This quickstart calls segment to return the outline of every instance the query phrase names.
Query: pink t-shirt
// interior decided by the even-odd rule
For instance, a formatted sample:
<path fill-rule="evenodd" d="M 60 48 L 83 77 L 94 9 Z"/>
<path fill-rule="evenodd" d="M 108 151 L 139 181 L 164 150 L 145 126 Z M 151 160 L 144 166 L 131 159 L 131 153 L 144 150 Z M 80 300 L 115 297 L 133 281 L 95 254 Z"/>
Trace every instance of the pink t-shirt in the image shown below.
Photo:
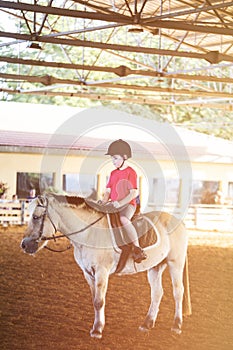
<path fill-rule="evenodd" d="M 128 166 L 128 167 L 122 170 L 116 169 L 111 172 L 109 180 L 106 187 L 111 189 L 110 195 L 110 199 L 113 201 L 119 201 L 124 198 L 129 194 L 131 189 L 137 189 L 137 175 L 135 171 L 135 170 Z M 130 204 L 136 206 L 136 199 L 130 200 Z"/>

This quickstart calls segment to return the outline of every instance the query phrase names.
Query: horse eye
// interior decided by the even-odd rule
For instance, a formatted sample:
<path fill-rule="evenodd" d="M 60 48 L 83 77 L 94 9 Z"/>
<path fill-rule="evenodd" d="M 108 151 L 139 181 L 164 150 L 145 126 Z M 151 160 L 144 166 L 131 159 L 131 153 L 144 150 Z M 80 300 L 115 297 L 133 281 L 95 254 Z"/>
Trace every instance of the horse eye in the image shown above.
<path fill-rule="evenodd" d="M 33 220 L 37 220 L 41 218 L 40 217 L 35 215 L 33 215 Z"/>

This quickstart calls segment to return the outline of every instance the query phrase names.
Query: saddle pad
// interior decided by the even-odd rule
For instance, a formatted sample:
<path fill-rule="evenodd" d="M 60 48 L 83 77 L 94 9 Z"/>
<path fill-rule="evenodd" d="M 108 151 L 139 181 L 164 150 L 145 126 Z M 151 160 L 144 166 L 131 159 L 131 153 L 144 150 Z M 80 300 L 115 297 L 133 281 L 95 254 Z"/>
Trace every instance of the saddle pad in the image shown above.
<path fill-rule="evenodd" d="M 144 215 L 140 214 L 141 215 L 136 215 L 132 218 L 132 222 L 137 232 L 140 246 L 143 248 L 147 247 L 156 243 L 157 239 L 157 235 L 153 227 L 150 222 L 151 220 L 153 223 L 153 215 L 151 218 L 149 214 Z M 110 216 L 111 225 L 114 233 L 115 240 L 119 248 L 121 248 L 130 243 L 131 243 L 129 239 L 126 231 L 121 225 L 119 217 L 119 213 L 111 213 Z"/>
<path fill-rule="evenodd" d="M 147 214 L 142 214 L 135 216 L 132 218 L 132 222 L 137 232 L 140 246 L 143 248 L 153 245 L 157 242 L 157 235 L 153 227 L 149 221 L 150 219 L 154 224 L 154 217 L 155 216 Z M 147 220 L 148 217 L 149 220 Z"/>
<path fill-rule="evenodd" d="M 117 245 L 121 250 L 125 246 L 132 242 L 128 238 L 127 233 L 122 226 L 120 222 L 119 216 L 119 212 L 122 208 L 115 209 L 111 202 L 107 203 L 107 205 L 103 205 L 98 203 L 98 202 L 87 199 L 85 199 L 86 204 L 96 210 L 103 213 L 108 213 L 110 218 L 111 226 L 114 233 L 115 241 Z M 153 227 L 147 220 L 147 218 L 153 222 L 153 223 L 157 221 L 156 216 L 154 212 L 143 214 L 135 214 L 131 220 L 137 232 L 139 240 L 139 243 L 142 248 L 155 244 L 157 240 L 157 235 Z"/>

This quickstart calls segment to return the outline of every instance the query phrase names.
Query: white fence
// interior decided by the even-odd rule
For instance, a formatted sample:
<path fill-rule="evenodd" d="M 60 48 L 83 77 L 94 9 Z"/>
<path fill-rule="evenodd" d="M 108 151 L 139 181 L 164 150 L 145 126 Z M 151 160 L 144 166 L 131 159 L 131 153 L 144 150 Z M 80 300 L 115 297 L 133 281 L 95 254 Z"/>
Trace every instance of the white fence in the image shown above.
<path fill-rule="evenodd" d="M 0 224 L 4 226 L 13 225 L 21 225 L 26 224 L 29 220 L 29 214 L 27 209 L 29 202 L 25 200 L 26 201 L 21 201 L 18 203 L 8 202 L 0 203 Z"/>
<path fill-rule="evenodd" d="M 193 205 L 190 206 L 186 215 L 183 219 L 187 228 L 191 229 L 212 230 L 222 231 L 226 231 L 233 232 L 233 206 L 223 205 Z M 27 224 L 29 220 L 28 205 L 28 201 L 20 201 L 20 203 L 0 203 L 0 225 L 6 226 L 11 225 L 20 225 Z M 179 216 L 179 207 L 175 211 L 171 210 L 173 214 Z M 169 211 L 172 209 L 168 207 L 162 210 Z M 155 208 L 151 208 L 152 211 Z"/>
<path fill-rule="evenodd" d="M 206 230 L 217 231 L 224 231 L 233 232 L 233 205 L 212 205 L 198 204 L 196 205 L 190 205 L 187 212 L 185 216 L 183 216 L 183 213 L 179 207 L 174 208 L 174 206 L 165 206 L 162 208 L 158 208 L 152 205 L 147 208 L 150 210 L 160 210 L 169 212 L 177 217 L 182 219 L 188 229 Z"/>
<path fill-rule="evenodd" d="M 233 232 L 233 206 L 225 205 L 206 205 L 194 205 L 189 207 L 188 212 L 184 220 L 187 227 L 189 228 L 209 230 L 226 231 Z"/>

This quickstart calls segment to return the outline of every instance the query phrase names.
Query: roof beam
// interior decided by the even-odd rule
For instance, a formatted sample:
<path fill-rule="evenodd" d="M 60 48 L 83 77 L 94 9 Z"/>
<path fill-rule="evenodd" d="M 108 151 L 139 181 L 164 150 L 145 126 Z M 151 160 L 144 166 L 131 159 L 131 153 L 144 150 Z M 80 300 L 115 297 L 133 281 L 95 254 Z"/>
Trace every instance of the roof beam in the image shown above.
<path fill-rule="evenodd" d="M 161 20 L 149 20 L 151 21 L 142 20 L 140 24 L 143 25 L 141 26 L 146 25 L 150 27 L 162 28 L 167 29 L 171 29 L 184 31 L 195 32 L 219 35 L 233 36 L 233 29 L 216 27 L 218 26 L 214 25 L 201 25 L 193 24 L 193 22 L 183 21 Z"/>
<path fill-rule="evenodd" d="M 133 22 L 129 17 L 113 12 L 108 11 L 107 14 L 95 12 L 83 11 L 71 10 L 64 8 L 62 8 L 47 6 L 36 5 L 19 2 L 5 1 L 0 0 L 0 8 L 7 8 L 11 9 L 31 12 L 35 12 L 60 16 L 78 18 L 82 18 L 94 20 L 99 20 L 109 22 L 126 23 Z"/>
<path fill-rule="evenodd" d="M 152 93 L 157 93 L 177 95 L 183 96 L 184 95 L 201 96 L 229 98 L 233 98 L 231 93 L 221 92 L 217 91 L 213 91 L 195 90 L 187 89 L 165 88 L 153 86 L 144 86 L 124 84 L 106 83 L 99 82 L 83 83 L 84 82 L 68 79 L 60 79 L 49 75 L 41 76 L 22 75 L 16 74 L 10 74 L 0 73 L 0 78 L 7 80 L 24 81 L 32 83 L 40 83 L 46 86 L 50 86 L 54 84 L 70 85 L 93 88 L 101 88 L 116 89 L 140 91 L 145 94 L 149 92 Z M 38 90 L 38 88 L 35 89 Z"/>
<path fill-rule="evenodd" d="M 146 24 L 150 23 L 150 21 L 157 20 L 165 19 L 194 14 L 197 13 L 207 12 L 218 9 L 224 8 L 224 9 L 228 7 L 233 6 L 233 1 L 229 1 L 231 2 L 223 2 L 218 4 L 212 5 L 214 4 L 210 4 L 207 6 L 203 6 L 203 2 L 202 4 L 200 3 L 201 6 L 197 8 L 192 9 L 166 13 L 161 15 L 156 15 L 158 16 L 148 18 L 143 20 Z"/>
<path fill-rule="evenodd" d="M 135 98 L 131 97 L 126 97 L 117 95 L 105 95 L 96 93 L 74 92 L 49 91 L 25 91 L 9 89 L 3 89 L 0 89 L 0 92 L 11 94 L 33 95 L 56 96 L 83 98 L 94 100 L 105 101 L 112 101 L 128 103 L 146 104 L 155 105 L 166 105 L 179 106 L 179 102 L 172 100 L 163 100 L 150 97 L 146 96 L 142 98 L 142 97 L 135 96 Z M 192 103 L 190 101 L 189 106 L 203 108 L 211 108 L 220 109 L 226 111 L 233 111 L 233 105 L 224 103 L 220 104 L 221 103 L 206 103 L 203 101 L 197 102 Z"/>
<path fill-rule="evenodd" d="M 151 48 L 150 47 L 134 46 L 114 44 L 103 43 L 77 39 L 66 39 L 56 38 L 48 36 L 41 36 L 25 34 L 14 33 L 10 32 L 6 32 L 0 31 L 0 37 L 8 37 L 13 38 L 18 40 L 33 41 L 37 41 L 43 43 L 47 43 L 61 45 L 67 45 L 77 47 L 84 47 L 97 48 L 102 50 L 104 49 L 137 53 L 142 53 L 155 55 L 155 54 L 159 55 L 170 56 L 183 57 L 199 59 L 204 59 L 211 63 L 217 63 L 223 61 L 233 62 L 233 56 L 222 54 L 217 51 L 210 51 L 205 54 L 201 54 L 193 52 L 179 51 L 168 50 Z M 233 29 L 232 32 L 233 35 Z"/>
<path fill-rule="evenodd" d="M 130 75 L 138 75 L 148 77 L 155 77 L 169 79 L 175 79 L 196 81 L 215 82 L 222 83 L 226 83 L 233 84 L 233 78 L 208 76 L 209 75 L 202 75 L 176 74 L 171 74 L 167 72 L 159 72 L 155 70 L 138 70 L 140 69 L 135 70 L 123 65 L 118 67 L 100 66 L 82 65 L 71 63 L 53 62 L 38 60 L 25 59 L 9 57 L 0 56 L 0 62 L 5 62 L 13 64 L 19 64 L 33 66 L 45 67 L 58 68 L 82 70 L 91 71 L 105 72 L 112 73 L 118 76 L 122 77 Z"/>
<path fill-rule="evenodd" d="M 108 22 L 124 23 L 125 24 L 131 25 L 135 24 L 135 18 L 126 16 L 115 12 L 108 12 L 107 14 L 95 12 L 81 11 L 71 10 L 67 9 L 48 6 L 34 5 L 29 4 L 25 3 L 19 3 L 8 1 L 4 1 L 0 0 L 0 8 L 8 8 L 18 10 L 22 10 L 62 16 L 78 18 L 83 18 L 95 20 L 100 20 Z M 156 18 L 146 18 L 140 20 L 140 25 L 148 25 L 153 27 L 170 29 L 181 30 L 204 33 L 209 33 L 223 35 L 228 35 L 233 36 L 233 29 L 225 28 L 220 28 L 216 26 L 210 26 L 198 25 L 190 23 L 183 21 L 159 20 L 155 17 Z"/>
<path fill-rule="evenodd" d="M 0 7 L 23 11 L 36 12 L 47 14 L 51 14 L 55 15 L 71 17 L 87 18 L 91 19 L 107 21 L 123 21 L 120 23 L 126 23 L 131 22 L 135 22 L 135 19 L 106 9 L 104 9 L 99 6 L 95 6 L 85 1 L 73 1 L 76 3 L 82 4 L 88 7 L 94 8 L 98 12 L 81 11 L 71 10 L 63 8 L 62 9 L 57 7 L 43 6 L 35 4 L 31 4 L 20 2 L 4 1 L 0 0 Z M 145 18 L 142 22 L 149 23 L 156 18 L 156 20 L 160 19 L 169 18 L 187 15 L 200 12 L 208 12 L 212 10 L 224 8 L 224 9 L 228 7 L 233 6 L 233 2 L 230 1 L 198 8 L 196 8 L 189 10 L 184 10 L 175 12 L 171 12 L 151 18 Z M 111 19 L 107 18 L 111 15 Z"/>

